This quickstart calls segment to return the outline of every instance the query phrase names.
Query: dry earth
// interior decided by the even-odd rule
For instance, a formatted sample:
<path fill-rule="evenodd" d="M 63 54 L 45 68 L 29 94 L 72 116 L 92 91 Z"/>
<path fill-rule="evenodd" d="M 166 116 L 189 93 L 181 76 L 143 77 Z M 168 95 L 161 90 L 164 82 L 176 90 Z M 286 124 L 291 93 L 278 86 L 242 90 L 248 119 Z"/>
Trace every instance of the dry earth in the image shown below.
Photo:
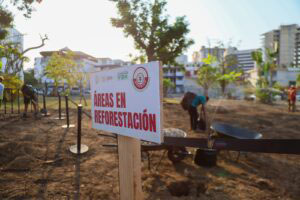
<path fill-rule="evenodd" d="M 0 117 L 0 199 L 53 199 L 57 200 L 64 199 L 119 199 L 118 172 L 118 159 L 115 148 L 102 147 L 102 144 L 115 143 L 115 139 L 99 136 L 100 131 L 92 130 L 87 116 L 83 116 L 83 130 L 82 143 L 88 145 L 90 150 L 79 158 L 69 153 L 68 148 L 76 142 L 76 128 L 67 130 L 60 127 L 66 122 L 52 119 L 57 111 L 51 110 L 52 116 L 36 120 L 32 118 L 24 120 L 15 115 L 4 119 Z M 300 199 L 300 155 L 287 155 L 252 153 L 242 154 L 238 162 L 235 161 L 236 152 L 221 152 L 218 156 L 217 167 L 205 168 L 195 165 L 191 156 L 174 166 L 161 151 L 151 152 L 151 170 L 149 170 L 147 161 L 143 156 L 142 183 L 145 199 L 230 199 L 234 200 L 245 199 Z M 300 113 L 288 113 L 285 102 L 271 106 L 252 102 L 229 100 L 211 100 L 208 107 L 211 120 L 230 123 L 262 133 L 264 138 L 285 138 L 300 139 Z M 188 136 L 199 137 L 206 137 L 206 133 L 197 133 L 190 131 L 188 114 L 177 104 L 164 103 L 164 128 L 174 127 L 181 129 L 188 133 Z M 170 191 L 175 188 L 188 188 L 190 193 L 186 196 L 176 197 L 171 195 Z M 77 123 L 76 111 L 72 110 L 71 123 Z M 196 149 L 189 149 L 192 153 Z"/>

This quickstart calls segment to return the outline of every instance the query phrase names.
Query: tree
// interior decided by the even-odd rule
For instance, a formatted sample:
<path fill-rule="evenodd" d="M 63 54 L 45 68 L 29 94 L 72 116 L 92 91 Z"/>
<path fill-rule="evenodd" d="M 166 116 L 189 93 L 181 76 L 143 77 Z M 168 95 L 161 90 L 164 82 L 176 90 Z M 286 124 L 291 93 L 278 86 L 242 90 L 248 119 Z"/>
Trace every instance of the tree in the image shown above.
<path fill-rule="evenodd" d="M 26 18 L 30 18 L 32 12 L 34 9 L 32 5 L 36 2 L 41 4 L 42 0 L 12 0 L 10 1 L 0 0 L 0 40 L 2 40 L 6 37 L 7 33 L 6 27 L 7 28 L 9 28 L 13 26 L 14 15 L 13 14 L 8 8 L 8 6 L 12 4 L 12 6 L 17 7 L 18 10 L 21 11 Z"/>
<path fill-rule="evenodd" d="M 256 63 L 258 70 L 258 77 L 259 75 L 257 92 L 256 93 L 260 100 L 261 101 L 265 103 L 272 103 L 273 90 L 273 74 L 276 70 L 277 69 L 276 60 L 278 54 L 278 50 L 272 51 L 270 49 L 266 49 L 266 59 L 267 60 L 263 61 L 262 56 L 262 51 L 260 50 L 253 52 L 252 53 L 252 57 L 256 62 Z"/>
<path fill-rule="evenodd" d="M 54 93 L 56 96 L 57 92 L 57 87 L 64 83 L 67 83 L 68 87 L 66 93 L 70 93 L 71 88 L 72 88 L 77 85 L 82 89 L 83 87 L 86 83 L 87 76 L 86 75 L 82 70 L 83 66 L 81 63 L 76 63 L 74 53 L 71 51 L 66 51 L 68 52 L 63 52 L 55 53 L 51 56 L 49 61 L 46 67 L 45 68 L 44 73 L 46 76 L 54 81 Z"/>
<path fill-rule="evenodd" d="M 19 44 L 15 44 L 10 42 L 6 43 L 6 42 L 3 43 L 3 47 L 4 48 L 0 49 L 0 58 L 5 58 L 6 60 L 6 64 L 5 66 L 1 66 L 5 68 L 5 73 L 8 73 L 16 75 L 18 73 L 23 70 L 23 64 L 29 60 L 29 58 L 25 56 L 26 53 L 32 50 L 34 50 L 42 47 L 45 45 L 45 41 L 49 39 L 48 38 L 46 34 L 45 36 L 41 37 L 41 44 L 33 47 L 30 47 L 22 51 L 19 50 Z"/>
<path fill-rule="evenodd" d="M 24 71 L 24 82 L 31 85 L 35 86 L 38 85 L 38 81 L 34 76 L 34 69 L 31 69 L 27 71 Z"/>
<path fill-rule="evenodd" d="M 300 86 L 300 74 L 298 74 L 296 81 L 297 85 Z"/>
<path fill-rule="evenodd" d="M 225 94 L 225 90 L 227 85 L 231 83 L 235 83 L 238 79 L 239 80 L 242 74 L 241 72 L 231 71 L 230 71 L 226 73 L 222 71 L 223 72 L 218 72 L 216 76 L 217 78 L 217 80 L 220 84 L 223 96 Z"/>
<path fill-rule="evenodd" d="M 114 27 L 122 28 L 125 35 L 127 37 L 131 36 L 134 40 L 135 47 L 140 51 L 141 55 L 147 56 L 147 62 L 158 60 L 165 64 L 175 64 L 175 58 L 181 54 L 185 50 L 194 43 L 192 39 L 187 39 L 186 36 L 189 33 L 188 24 L 185 20 L 185 17 L 177 17 L 175 22 L 171 26 L 168 22 L 168 17 L 163 15 L 167 2 L 164 0 L 154 0 L 153 4 L 149 1 L 141 0 L 133 0 L 129 1 L 121 0 L 110 0 L 115 2 L 118 10 L 119 18 L 112 18 L 111 22 Z"/>
<path fill-rule="evenodd" d="M 169 89 L 172 88 L 176 87 L 175 86 L 173 82 L 169 79 L 165 78 L 164 80 L 163 78 L 163 96 L 166 97 Z"/>
<path fill-rule="evenodd" d="M 197 74 L 198 76 L 198 81 L 197 79 L 198 84 L 202 86 L 204 90 L 204 93 L 207 97 L 208 93 L 208 90 L 212 85 L 216 83 L 217 77 L 217 68 L 213 67 L 212 64 L 216 63 L 216 59 L 213 55 L 212 57 L 209 53 L 208 57 L 203 59 L 203 61 L 205 64 L 199 69 Z"/>
<path fill-rule="evenodd" d="M 58 93 L 57 92 L 57 87 L 63 83 L 64 78 L 67 74 L 67 71 L 65 67 L 65 60 L 62 56 L 57 53 L 54 53 L 50 58 L 50 59 L 44 70 L 44 72 L 45 76 L 54 81 L 54 94 Z"/>
<path fill-rule="evenodd" d="M 5 39 L 7 35 L 7 29 L 13 27 L 14 16 L 12 12 L 7 8 L 11 8 L 12 6 L 17 7 L 18 10 L 21 11 L 26 18 L 30 18 L 33 11 L 34 10 L 33 5 L 35 3 L 41 3 L 43 0 L 12 0 L 10 1 L 0 0 L 0 45 L 4 48 L 0 48 L 0 58 L 6 57 L 6 66 L 2 66 L 3 64 L 0 59 L 0 68 L 6 67 L 5 68 L 6 73 L 10 73 L 15 75 L 23 69 L 23 63 L 29 60 L 25 55 L 28 51 L 42 47 L 45 43 L 44 42 L 48 39 L 47 36 L 41 37 L 42 43 L 41 45 L 29 48 L 21 52 L 16 44 L 11 43 L 6 41 Z"/>

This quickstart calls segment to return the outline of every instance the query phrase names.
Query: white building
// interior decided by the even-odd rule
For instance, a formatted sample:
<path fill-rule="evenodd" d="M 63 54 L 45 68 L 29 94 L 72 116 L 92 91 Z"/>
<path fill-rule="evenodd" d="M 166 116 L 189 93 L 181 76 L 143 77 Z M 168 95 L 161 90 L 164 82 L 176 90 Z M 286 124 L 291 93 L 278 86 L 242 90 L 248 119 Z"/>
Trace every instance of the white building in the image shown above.
<path fill-rule="evenodd" d="M 238 50 L 237 48 L 233 47 L 228 47 L 230 48 L 227 48 L 224 54 L 225 60 L 227 59 L 225 58 L 233 59 L 236 61 L 236 65 L 241 68 L 246 72 L 247 72 L 250 70 L 254 69 L 255 63 L 255 62 L 252 58 L 252 52 L 259 50 L 260 49 L 256 49 Z M 237 66 L 233 66 L 231 67 L 235 67 Z M 230 64 L 230 61 L 229 62 Z"/>
<path fill-rule="evenodd" d="M 263 44 L 264 50 L 265 52 L 267 48 L 272 50 L 273 51 L 277 49 L 278 49 L 277 64 L 281 67 L 283 66 L 288 67 L 295 66 L 300 67 L 300 26 L 296 24 L 292 24 L 290 25 L 282 25 L 277 29 L 267 32 L 263 34 Z M 266 52 L 265 55 L 264 53 L 266 61 Z"/>
<path fill-rule="evenodd" d="M 170 93 L 183 93 L 184 91 L 184 72 L 180 67 L 170 66 L 163 66 L 163 72 L 164 70 L 163 77 L 164 78 L 170 79 L 173 83 L 175 87 L 174 89 L 171 89 Z"/>
<path fill-rule="evenodd" d="M 11 43 L 14 44 L 15 48 L 16 46 L 20 52 L 22 52 L 24 47 L 24 40 L 23 36 L 19 31 L 14 28 L 10 28 L 9 30 L 8 28 L 8 33 L 5 39 L 1 42 L 3 46 L 4 45 L 7 43 Z M 2 72 L 5 72 L 7 61 L 7 59 L 5 58 L 0 58 L 2 62 Z M 18 74 L 21 80 L 24 80 L 24 75 L 23 68 L 19 74 Z"/>
<path fill-rule="evenodd" d="M 222 62 L 224 58 L 225 48 L 216 47 L 210 48 L 210 47 L 208 48 L 204 46 L 202 46 L 199 52 L 199 57 L 200 61 L 203 61 L 203 59 L 208 57 L 208 55 L 212 55 L 212 56 L 216 57 L 216 58 L 218 62 Z M 197 57 L 196 53 L 195 56 L 196 57 Z"/>
<path fill-rule="evenodd" d="M 128 62 L 125 62 L 119 59 L 115 60 L 108 58 L 96 58 L 85 53 L 80 51 L 73 51 L 66 47 L 57 51 L 46 51 L 40 52 L 40 53 L 42 57 L 39 57 L 35 58 L 34 69 L 35 78 L 39 80 L 44 83 L 53 83 L 53 80 L 52 80 L 48 78 L 44 75 L 44 70 L 47 65 L 52 54 L 58 52 L 63 53 L 71 50 L 74 55 L 74 61 L 83 66 L 82 68 L 82 72 L 85 73 L 104 70 L 119 67 L 126 65 L 128 65 Z M 90 88 L 89 82 L 86 83 L 88 83 L 87 88 Z"/>
<path fill-rule="evenodd" d="M 298 76 L 300 73 L 300 68 L 281 68 L 283 67 L 279 68 L 273 73 L 273 77 L 272 78 L 273 82 L 276 82 L 281 85 L 279 86 L 288 87 L 292 85 L 296 85 L 296 81 Z M 248 80 L 250 81 L 253 86 L 256 86 L 258 79 L 259 79 L 257 67 L 253 68 L 255 69 L 249 71 L 250 76 L 249 76 Z M 268 78 L 270 78 L 269 76 Z"/>

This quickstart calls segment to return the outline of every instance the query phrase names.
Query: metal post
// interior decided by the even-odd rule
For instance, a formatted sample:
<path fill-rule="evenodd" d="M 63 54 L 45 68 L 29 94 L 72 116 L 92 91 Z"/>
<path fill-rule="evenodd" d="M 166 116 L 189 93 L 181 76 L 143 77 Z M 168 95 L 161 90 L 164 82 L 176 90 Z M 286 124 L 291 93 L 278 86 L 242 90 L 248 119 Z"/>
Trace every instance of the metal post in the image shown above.
<path fill-rule="evenodd" d="M 4 113 L 7 114 L 6 101 L 7 101 L 6 96 L 6 91 L 8 90 L 5 90 L 4 93 Z"/>
<path fill-rule="evenodd" d="M 82 112 L 82 106 L 80 103 L 78 106 L 78 128 L 77 143 L 77 153 L 80 154 L 81 150 L 81 128 Z"/>
<path fill-rule="evenodd" d="M 68 97 L 66 94 L 65 98 L 66 108 L 66 114 L 67 124 L 68 129 L 69 127 L 69 114 L 68 101 Z"/>
<path fill-rule="evenodd" d="M 11 104 L 11 112 L 13 115 L 13 93 L 11 88 L 10 90 Z"/>
<path fill-rule="evenodd" d="M 43 106 L 44 114 L 47 115 L 46 102 L 45 94 L 43 94 Z"/>
<path fill-rule="evenodd" d="M 59 119 L 61 119 L 61 98 L 60 94 L 58 94 L 59 102 Z"/>
<path fill-rule="evenodd" d="M 18 114 L 20 114 L 20 98 L 19 89 L 17 89 L 17 93 L 18 105 Z"/>

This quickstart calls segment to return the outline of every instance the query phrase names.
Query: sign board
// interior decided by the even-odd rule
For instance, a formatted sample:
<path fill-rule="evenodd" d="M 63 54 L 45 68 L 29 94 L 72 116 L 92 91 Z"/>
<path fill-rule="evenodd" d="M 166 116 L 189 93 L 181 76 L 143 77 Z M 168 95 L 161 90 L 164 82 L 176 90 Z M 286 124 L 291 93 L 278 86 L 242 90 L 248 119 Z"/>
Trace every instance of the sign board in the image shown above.
<path fill-rule="evenodd" d="M 91 84 L 91 93 L 92 105 L 91 109 L 92 115 L 92 127 L 99 130 L 109 131 L 114 133 L 147 141 L 158 143 L 162 143 L 161 128 L 162 114 L 161 110 L 162 86 L 162 70 L 159 62 L 151 62 L 149 63 L 122 67 L 105 71 L 101 71 L 92 73 L 90 78 Z"/>

